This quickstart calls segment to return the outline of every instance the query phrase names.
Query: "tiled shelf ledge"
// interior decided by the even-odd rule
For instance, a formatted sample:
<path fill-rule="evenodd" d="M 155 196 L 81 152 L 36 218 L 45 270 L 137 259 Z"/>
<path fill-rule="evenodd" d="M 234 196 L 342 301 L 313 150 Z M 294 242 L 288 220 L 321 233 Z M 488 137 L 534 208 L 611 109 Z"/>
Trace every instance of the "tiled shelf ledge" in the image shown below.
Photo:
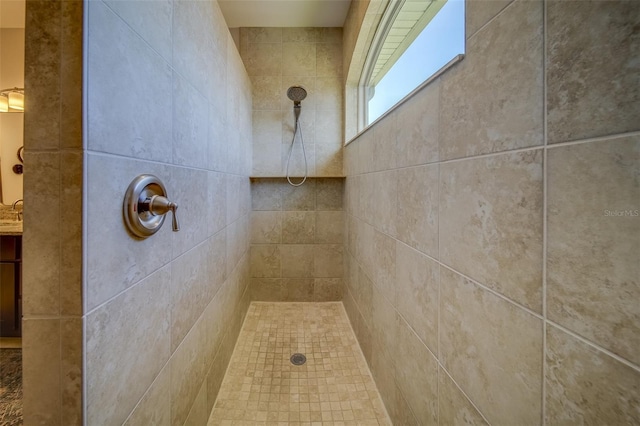
<path fill-rule="evenodd" d="M 342 178 L 346 178 L 346 176 L 344 175 L 328 175 L 324 176 L 308 176 L 307 179 L 327 179 Z M 252 180 L 265 179 L 286 179 L 286 176 L 250 176 L 251 181 Z M 290 176 L 291 179 L 303 179 L 303 176 Z"/>

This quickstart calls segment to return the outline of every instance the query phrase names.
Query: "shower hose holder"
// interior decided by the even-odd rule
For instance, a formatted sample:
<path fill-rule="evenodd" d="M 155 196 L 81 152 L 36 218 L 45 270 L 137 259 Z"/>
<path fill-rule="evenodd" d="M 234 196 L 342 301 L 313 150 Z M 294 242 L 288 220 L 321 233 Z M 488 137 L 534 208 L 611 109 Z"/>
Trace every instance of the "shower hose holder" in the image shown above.
<path fill-rule="evenodd" d="M 128 230 L 134 235 L 141 238 L 146 238 L 156 233 L 162 226 L 164 222 L 166 213 L 172 211 L 172 228 L 174 232 L 179 231 L 179 227 L 176 212 L 178 205 L 168 199 L 167 193 L 164 185 L 160 179 L 154 175 L 144 174 L 135 178 L 129 186 L 124 197 L 123 208 L 124 221 Z"/>

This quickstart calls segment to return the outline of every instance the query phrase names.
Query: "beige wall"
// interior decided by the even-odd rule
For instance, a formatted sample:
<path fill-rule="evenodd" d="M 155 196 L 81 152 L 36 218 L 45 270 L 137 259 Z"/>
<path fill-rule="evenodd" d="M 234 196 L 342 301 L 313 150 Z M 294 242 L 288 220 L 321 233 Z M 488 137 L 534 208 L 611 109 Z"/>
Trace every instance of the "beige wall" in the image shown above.
<path fill-rule="evenodd" d="M 394 424 L 455 424 L 459 423 L 536 424 L 630 424 L 640 422 L 639 293 L 640 218 L 633 216 L 640 208 L 638 116 L 640 112 L 638 72 L 634 67 L 640 47 L 631 30 L 638 25 L 638 5 L 631 2 L 548 2 L 519 0 L 512 2 L 467 1 L 467 57 L 345 148 L 346 266 L 345 306 Z"/>
<path fill-rule="evenodd" d="M 343 112 L 342 79 L 342 28 L 240 28 L 240 51 L 253 88 L 253 176 L 284 176 L 288 154 L 294 130 L 293 102 L 287 98 L 286 92 L 290 86 L 299 85 L 307 89 L 308 97 L 303 101 L 300 119 L 308 162 L 308 172 L 310 176 L 342 176 Z M 295 143 L 290 170 L 292 177 L 304 174 L 304 163 L 299 138 Z"/>
<path fill-rule="evenodd" d="M 251 235 L 251 284 L 252 300 L 267 301 L 342 301 L 344 248 L 343 239 L 343 198 L 344 178 L 308 179 L 301 187 L 293 187 L 283 178 L 275 179 L 252 179 L 251 188 L 252 200 Z"/>
<path fill-rule="evenodd" d="M 216 2 L 94 2 L 76 2 L 27 3 L 27 91 L 32 90 L 26 121 L 27 167 L 33 167 L 25 182 L 24 284 L 24 400 L 25 424 L 206 424 L 248 305 L 251 138 L 251 86 Z M 164 181 L 170 197 L 179 204 L 180 233 L 172 233 L 168 225 L 146 241 L 135 239 L 123 228 L 122 199 L 131 180 L 140 173 L 154 173 Z M 87 129 L 83 145 L 81 95 L 84 90 Z M 88 26 L 84 38 L 88 54 L 82 57 L 82 32 L 83 12 Z M 87 72 L 83 91 L 82 68 Z"/>

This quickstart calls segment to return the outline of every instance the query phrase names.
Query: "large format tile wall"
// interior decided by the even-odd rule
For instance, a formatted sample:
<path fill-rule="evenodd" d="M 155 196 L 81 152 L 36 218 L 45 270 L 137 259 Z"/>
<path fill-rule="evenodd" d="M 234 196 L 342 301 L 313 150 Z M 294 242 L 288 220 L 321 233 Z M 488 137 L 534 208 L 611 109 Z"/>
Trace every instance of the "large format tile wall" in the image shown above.
<path fill-rule="evenodd" d="M 82 40 L 83 5 L 81 1 L 30 2 L 26 3 L 25 38 L 25 88 L 26 92 L 24 141 L 25 151 L 24 204 L 23 263 L 23 419 L 25 425 L 78 425 L 82 423 L 82 383 L 83 379 L 82 352 L 82 220 L 83 168 L 82 112 Z"/>
<path fill-rule="evenodd" d="M 288 155 L 294 132 L 293 102 L 287 97 L 287 88 L 295 85 L 304 86 L 308 96 L 302 102 L 300 121 L 308 162 L 309 176 L 341 176 L 343 171 L 342 159 L 343 133 L 342 46 L 342 28 L 240 28 L 240 51 L 253 88 L 253 176 L 276 177 L 285 175 Z M 292 175 L 299 176 L 305 172 L 299 136 L 294 145 L 290 170 Z"/>
<path fill-rule="evenodd" d="M 267 301 L 342 301 L 344 243 L 344 217 L 343 204 L 344 178 L 309 178 L 301 187 L 293 187 L 283 178 L 263 179 L 253 179 L 251 184 L 252 210 L 250 239 L 251 243 L 251 288 L 252 300 Z"/>
<path fill-rule="evenodd" d="M 251 87 L 240 57 L 216 1 L 176 1 L 152 2 L 92 1 L 87 4 L 86 111 L 87 133 L 85 219 L 86 238 L 84 305 L 85 423 L 93 425 L 206 424 L 249 303 L 249 245 L 251 141 Z M 131 236 L 122 224 L 122 200 L 129 183 L 141 173 L 152 173 L 165 182 L 169 198 L 178 203 L 179 232 L 172 233 L 170 219 L 158 233 L 143 241 Z"/>
<path fill-rule="evenodd" d="M 636 2 L 516 1 L 467 1 L 467 57 L 349 144 L 345 152 L 346 266 L 345 306 L 394 424 L 635 424 L 640 422 L 640 281 L 640 188 L 640 75 L 637 70 L 640 42 L 634 31 L 640 23 L 640 5 Z"/>

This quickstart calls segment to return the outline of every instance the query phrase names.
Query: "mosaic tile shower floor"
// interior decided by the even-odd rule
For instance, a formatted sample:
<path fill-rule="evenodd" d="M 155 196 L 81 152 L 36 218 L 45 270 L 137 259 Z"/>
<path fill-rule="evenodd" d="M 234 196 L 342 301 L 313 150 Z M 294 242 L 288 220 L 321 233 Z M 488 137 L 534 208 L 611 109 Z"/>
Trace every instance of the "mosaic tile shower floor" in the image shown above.
<path fill-rule="evenodd" d="M 213 410 L 207 425 L 391 425 L 368 367 L 359 348 L 341 302 L 317 303 L 277 303 L 253 302 L 250 307 Z M 301 366 L 292 365 L 289 358 L 295 353 L 303 353 L 308 360 Z"/>

